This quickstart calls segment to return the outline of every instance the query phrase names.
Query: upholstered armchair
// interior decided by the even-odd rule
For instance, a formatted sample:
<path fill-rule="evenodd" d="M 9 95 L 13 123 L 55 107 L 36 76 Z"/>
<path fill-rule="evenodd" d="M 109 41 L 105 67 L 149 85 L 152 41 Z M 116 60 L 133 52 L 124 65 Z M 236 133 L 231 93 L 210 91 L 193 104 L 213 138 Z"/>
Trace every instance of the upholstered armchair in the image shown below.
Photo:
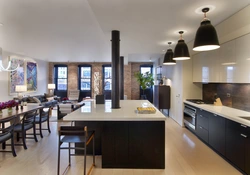
<path fill-rule="evenodd" d="M 68 93 L 68 100 L 73 101 L 78 101 L 80 93 L 80 91 L 78 90 L 69 90 Z"/>

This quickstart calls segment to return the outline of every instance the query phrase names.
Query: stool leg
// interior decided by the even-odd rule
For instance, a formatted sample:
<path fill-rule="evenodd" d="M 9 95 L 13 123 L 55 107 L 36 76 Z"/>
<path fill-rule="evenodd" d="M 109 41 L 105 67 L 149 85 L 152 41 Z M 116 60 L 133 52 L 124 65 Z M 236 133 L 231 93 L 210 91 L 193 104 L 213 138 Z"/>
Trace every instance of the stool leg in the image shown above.
<path fill-rule="evenodd" d="M 84 175 L 86 175 L 86 157 L 87 147 L 86 142 L 85 140 L 84 147 Z"/>
<path fill-rule="evenodd" d="M 93 163 L 95 166 L 95 137 L 94 135 L 92 140 L 93 144 Z"/>
<path fill-rule="evenodd" d="M 69 159 L 69 167 L 71 165 L 71 161 L 70 148 L 70 143 L 68 143 L 69 149 L 68 153 Z"/>
<path fill-rule="evenodd" d="M 58 160 L 57 171 L 57 175 L 61 174 L 60 173 L 60 137 L 59 135 L 58 146 Z"/>

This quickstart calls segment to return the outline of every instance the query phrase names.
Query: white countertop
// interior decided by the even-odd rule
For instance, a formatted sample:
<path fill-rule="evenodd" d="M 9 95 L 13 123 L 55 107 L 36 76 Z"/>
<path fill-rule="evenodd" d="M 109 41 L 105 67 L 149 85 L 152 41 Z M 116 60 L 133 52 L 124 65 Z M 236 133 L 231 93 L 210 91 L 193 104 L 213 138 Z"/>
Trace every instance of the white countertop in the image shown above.
<path fill-rule="evenodd" d="M 192 106 L 203 109 L 207 111 L 221 116 L 228 119 L 232 120 L 250 127 L 250 120 L 245 120 L 247 119 L 240 118 L 240 116 L 243 117 L 243 116 L 248 117 L 250 117 L 250 112 L 245 111 L 237 109 L 224 106 L 217 106 L 210 104 L 196 104 L 188 101 L 184 101 L 184 103 L 189 104 Z"/>
<path fill-rule="evenodd" d="M 166 118 L 156 107 L 156 113 L 154 114 L 138 114 L 136 111 L 137 107 L 154 107 L 149 101 L 145 100 L 120 100 L 120 107 L 122 108 L 116 109 L 112 109 L 111 106 L 111 100 L 106 100 L 105 104 L 95 104 L 95 101 L 84 101 L 85 105 L 73 112 L 67 115 L 63 118 L 63 121 L 162 121 L 166 120 Z"/>

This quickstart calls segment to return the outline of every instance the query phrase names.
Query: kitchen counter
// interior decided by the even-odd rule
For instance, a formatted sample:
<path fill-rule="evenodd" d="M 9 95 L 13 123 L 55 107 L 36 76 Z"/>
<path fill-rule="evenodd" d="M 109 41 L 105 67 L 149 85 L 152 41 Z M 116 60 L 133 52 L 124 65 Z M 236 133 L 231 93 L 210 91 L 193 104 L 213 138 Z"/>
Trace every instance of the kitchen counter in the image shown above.
<path fill-rule="evenodd" d="M 245 111 L 228 107 L 224 106 L 217 106 L 210 104 L 196 104 L 188 101 L 184 101 L 184 103 L 188 104 L 195 107 L 200 108 L 209 112 L 219 115 L 223 117 L 234 121 L 250 127 L 250 120 L 244 119 L 240 117 L 249 117 L 250 119 L 250 112 Z"/>
<path fill-rule="evenodd" d="M 152 114 L 138 114 L 136 110 L 138 106 L 139 107 L 154 107 L 149 101 L 145 100 L 121 100 L 120 103 L 121 108 L 117 109 L 112 109 L 111 106 L 111 100 L 106 100 L 105 104 L 95 104 L 95 101 L 84 101 L 85 105 L 80 108 L 80 109 L 73 112 L 69 114 L 63 118 L 63 121 L 165 121 L 166 117 L 156 108 L 156 113 Z"/>
<path fill-rule="evenodd" d="M 166 117 L 147 100 L 120 100 L 120 109 L 111 109 L 111 100 L 106 100 L 104 104 L 97 104 L 93 101 L 84 101 L 85 105 L 64 117 L 62 121 L 74 121 L 76 126 L 88 126 L 88 130 L 95 130 L 95 153 L 98 155 L 102 155 L 102 168 L 124 168 L 157 169 L 165 169 L 165 123 Z M 157 111 L 153 114 L 138 114 L 137 107 L 154 107 Z M 92 155 L 91 149 L 88 149 L 87 153 Z M 83 154 L 83 151 L 77 151 L 76 154 Z M 76 146 L 82 146 L 84 145 L 78 144 Z"/>

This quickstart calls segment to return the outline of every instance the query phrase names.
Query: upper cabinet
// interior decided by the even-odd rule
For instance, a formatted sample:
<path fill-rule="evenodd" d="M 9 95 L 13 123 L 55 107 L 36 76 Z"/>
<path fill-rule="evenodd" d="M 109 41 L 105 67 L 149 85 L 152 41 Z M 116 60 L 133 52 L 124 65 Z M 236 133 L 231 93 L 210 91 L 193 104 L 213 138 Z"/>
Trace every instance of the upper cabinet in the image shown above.
<path fill-rule="evenodd" d="M 236 58 L 237 62 L 236 67 L 237 67 L 235 83 L 250 83 L 250 34 L 249 34 L 235 40 L 235 46 Z"/>
<path fill-rule="evenodd" d="M 193 56 L 193 82 L 201 82 L 205 83 L 212 82 L 219 82 L 218 65 L 218 50 L 212 50 L 214 51 L 201 52 Z"/>
<path fill-rule="evenodd" d="M 222 44 L 220 48 L 218 49 L 219 53 L 219 59 L 218 57 L 219 63 L 219 65 L 218 65 L 220 68 L 218 73 L 220 74 L 219 82 L 226 83 L 233 83 L 236 78 L 235 76 L 236 66 L 237 62 L 236 64 L 235 46 L 235 40 L 232 40 L 232 41 Z"/>
<path fill-rule="evenodd" d="M 222 44 L 220 48 L 215 50 L 205 52 L 201 52 L 193 56 L 193 82 L 200 82 L 207 83 L 211 82 L 230 83 L 250 83 L 250 68 L 249 70 L 250 64 L 250 34 L 249 34 L 236 39 L 223 44 Z"/>

